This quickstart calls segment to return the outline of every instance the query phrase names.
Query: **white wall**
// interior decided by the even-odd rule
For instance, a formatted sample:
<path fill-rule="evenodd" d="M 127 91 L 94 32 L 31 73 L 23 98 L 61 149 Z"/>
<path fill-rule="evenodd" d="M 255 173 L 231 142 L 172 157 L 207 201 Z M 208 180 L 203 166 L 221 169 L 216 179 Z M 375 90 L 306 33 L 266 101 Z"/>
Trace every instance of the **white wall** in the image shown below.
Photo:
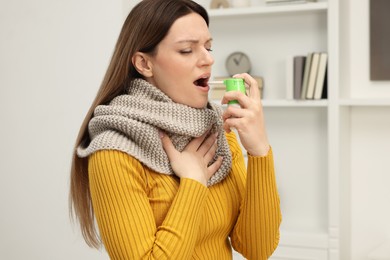
<path fill-rule="evenodd" d="M 20 0 L 12 1 L 0 0 L 0 7 L 0 161 L 0 259 L 14 260 L 27 259 L 39 260 L 80 259 L 109 259 L 106 255 L 88 248 L 82 241 L 80 233 L 71 226 L 68 216 L 68 194 L 70 161 L 72 149 L 78 129 L 101 81 L 122 23 L 122 1 L 88 0 L 81 1 L 75 0 L 60 1 L 56 0 Z"/>
<path fill-rule="evenodd" d="M 390 131 L 390 107 L 366 107 L 351 107 L 349 113 L 350 135 L 350 158 L 349 195 L 350 205 L 341 205 L 350 208 L 350 244 L 350 250 L 349 254 L 352 260 L 362 260 L 367 258 L 371 251 L 390 239 L 390 208 L 389 204 L 390 196 L 390 167 L 389 163 Z M 341 98 L 390 98 L 390 81 L 370 81 L 369 76 L 369 0 L 342 0 L 341 5 L 341 44 L 342 48 L 340 54 L 342 58 L 341 87 L 349 91 L 341 91 Z"/>
<path fill-rule="evenodd" d="M 389 149 L 390 145 L 390 108 L 374 108 L 354 108 L 351 114 L 351 259 L 355 260 L 366 259 L 370 252 L 390 238 L 390 191 L 389 187 L 390 181 Z"/>

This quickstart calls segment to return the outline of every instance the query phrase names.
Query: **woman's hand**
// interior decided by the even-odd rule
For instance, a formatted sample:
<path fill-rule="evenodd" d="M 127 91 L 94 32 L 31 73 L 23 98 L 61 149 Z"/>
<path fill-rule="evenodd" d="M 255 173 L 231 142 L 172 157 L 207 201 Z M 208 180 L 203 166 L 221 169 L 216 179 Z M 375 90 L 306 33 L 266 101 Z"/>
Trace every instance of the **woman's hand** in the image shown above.
<path fill-rule="evenodd" d="M 160 131 L 160 138 L 161 138 L 163 147 L 171 164 L 173 170 L 179 178 L 188 178 L 196 180 L 206 186 L 208 181 L 211 177 L 220 167 L 222 163 L 222 157 L 219 157 L 214 163 L 209 166 L 208 165 L 214 157 L 217 146 L 217 133 L 213 134 L 206 138 L 208 132 L 201 136 L 192 140 L 185 148 L 182 152 L 177 151 L 168 136 Z"/>
<path fill-rule="evenodd" d="M 230 106 L 223 112 L 224 128 L 229 133 L 231 128 L 235 128 L 238 133 L 242 144 L 249 154 L 253 156 L 264 156 L 268 153 L 269 145 L 264 122 L 263 109 L 261 102 L 260 94 L 257 81 L 246 73 L 242 74 L 233 75 L 234 78 L 243 78 L 247 87 L 249 90 L 248 96 L 238 91 L 226 92 L 222 100 L 222 104 L 226 104 L 231 100 L 237 100 L 241 107 Z"/>

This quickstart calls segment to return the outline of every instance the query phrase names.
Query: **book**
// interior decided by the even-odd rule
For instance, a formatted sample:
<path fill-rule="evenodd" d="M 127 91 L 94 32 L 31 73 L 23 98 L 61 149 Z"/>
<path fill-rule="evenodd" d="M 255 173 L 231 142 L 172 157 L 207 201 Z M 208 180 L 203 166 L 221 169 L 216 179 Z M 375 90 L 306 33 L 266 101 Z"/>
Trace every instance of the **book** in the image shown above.
<path fill-rule="evenodd" d="M 301 99 L 301 94 L 303 77 L 305 64 L 306 58 L 306 56 L 295 56 L 293 59 L 293 98 L 296 99 Z"/>
<path fill-rule="evenodd" d="M 218 83 L 211 85 L 210 84 L 209 98 L 212 100 L 218 100 L 222 99 L 226 91 L 226 87 L 223 83 L 223 80 L 231 77 L 227 76 L 225 77 L 215 77 L 214 76 L 213 81 L 217 81 Z M 255 76 L 251 76 L 257 81 L 260 93 L 261 99 L 263 96 L 263 85 L 264 87 L 263 78 L 261 77 Z"/>
<path fill-rule="evenodd" d="M 305 64 L 303 77 L 301 89 L 301 99 L 306 99 L 307 87 L 309 75 L 311 64 L 312 57 L 312 53 L 309 53 L 306 58 Z"/>
<path fill-rule="evenodd" d="M 328 82 L 327 84 L 328 80 L 327 76 L 328 72 L 328 68 L 326 68 L 324 82 L 323 88 L 321 96 L 321 99 L 327 99 L 328 95 L 327 91 L 328 87 Z"/>
<path fill-rule="evenodd" d="M 323 95 L 323 90 L 325 82 L 325 79 L 327 67 L 328 54 L 324 52 L 322 52 L 319 57 L 319 61 L 317 75 L 314 90 L 314 94 L 313 99 L 321 99 Z"/>
<path fill-rule="evenodd" d="M 319 62 L 320 53 L 316 52 L 312 54 L 311 63 L 308 77 L 307 86 L 306 99 L 313 99 L 314 97 L 314 90 L 316 81 Z"/>
<path fill-rule="evenodd" d="M 293 94 L 294 88 L 294 57 L 293 55 L 289 55 L 286 59 L 286 99 L 288 100 L 292 100 L 294 97 L 294 92 Z"/>

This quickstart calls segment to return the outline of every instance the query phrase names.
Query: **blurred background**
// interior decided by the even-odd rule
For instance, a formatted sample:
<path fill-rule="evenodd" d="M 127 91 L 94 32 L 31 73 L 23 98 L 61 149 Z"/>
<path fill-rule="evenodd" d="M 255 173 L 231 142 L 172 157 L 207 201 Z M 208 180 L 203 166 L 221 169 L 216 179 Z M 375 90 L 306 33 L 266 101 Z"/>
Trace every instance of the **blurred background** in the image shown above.
<path fill-rule="evenodd" d="M 105 252 L 89 249 L 84 242 L 77 227 L 70 223 L 68 207 L 69 174 L 72 150 L 81 123 L 101 83 L 124 19 L 128 12 L 138 1 L 108 0 L 34 0 L 0 0 L 0 259 L 9 260 L 31 259 L 36 260 L 109 259 Z M 295 205 L 311 212 L 316 216 L 325 213 L 315 224 L 325 229 L 325 246 L 320 251 L 329 248 L 344 251 L 341 260 L 375 259 L 369 257 L 370 253 L 390 239 L 390 215 L 389 200 L 390 168 L 388 162 L 390 123 L 390 82 L 370 82 L 368 75 L 368 14 L 369 0 L 342 0 L 340 4 L 340 25 L 332 25 L 340 31 L 340 85 L 345 84 L 348 91 L 340 93 L 340 97 L 354 98 L 369 97 L 375 100 L 367 105 L 353 105 L 353 101 L 346 101 L 347 119 L 348 126 L 341 136 L 347 137 L 347 169 L 336 183 L 335 197 L 341 194 L 340 209 L 330 218 L 327 206 L 333 191 L 329 187 L 326 176 L 315 176 L 313 183 L 323 184 L 321 192 L 310 190 L 320 198 L 308 198 L 311 204 L 320 199 L 323 205 L 316 205 L 314 209 L 304 205 Z M 271 138 L 276 147 L 285 148 L 289 156 L 300 156 L 294 148 L 305 142 L 290 137 L 303 129 L 289 119 L 289 112 L 298 117 L 303 110 L 303 121 L 309 118 L 315 121 L 309 128 L 318 144 L 307 141 L 305 148 L 328 143 L 327 136 L 328 104 L 312 110 L 292 108 L 288 104 L 274 109 L 272 103 L 268 109 Z M 336 230 L 336 244 L 332 244 L 332 230 L 327 230 L 327 221 L 340 220 L 340 230 Z M 219 49 L 216 72 L 223 74 L 224 57 L 230 50 Z M 305 220 L 290 218 L 284 215 L 284 224 L 306 224 Z M 313 166 L 319 168 L 318 175 L 331 170 L 326 162 Z M 292 124 L 287 130 L 272 121 L 272 117 Z M 318 27 L 328 29 L 325 15 L 321 14 Z M 211 29 L 217 34 L 217 28 L 229 29 L 217 18 L 215 27 Z M 325 146 L 315 155 L 318 160 L 323 155 L 328 156 L 328 150 Z M 295 180 L 294 176 L 286 172 L 286 176 L 278 175 L 280 179 Z M 279 140 L 277 134 L 284 136 L 290 146 Z M 327 37 L 327 32 L 319 32 L 319 40 Z M 208 7 L 211 0 L 196 1 Z M 264 0 L 252 0 L 253 4 L 261 4 Z M 256 49 L 258 45 L 255 41 L 251 48 Z M 300 188 L 301 195 L 305 195 L 305 190 Z M 321 259 L 314 256 L 305 259 Z M 280 89 L 275 95 L 280 97 Z M 334 4 L 339 1 L 328 0 Z M 302 259 L 289 257 L 283 259 Z M 290 204 L 283 207 L 294 207 Z"/>

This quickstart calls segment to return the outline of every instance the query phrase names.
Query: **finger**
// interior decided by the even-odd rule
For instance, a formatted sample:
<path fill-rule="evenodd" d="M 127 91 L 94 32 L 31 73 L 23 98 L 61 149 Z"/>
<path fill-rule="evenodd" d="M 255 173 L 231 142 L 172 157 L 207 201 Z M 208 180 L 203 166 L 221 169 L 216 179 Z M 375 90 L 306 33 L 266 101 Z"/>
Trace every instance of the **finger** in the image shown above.
<path fill-rule="evenodd" d="M 229 129 L 234 128 L 238 130 L 242 128 L 243 124 L 243 122 L 242 118 L 236 118 L 233 117 L 229 118 L 224 121 L 224 126 L 223 124 L 224 129 Z"/>
<path fill-rule="evenodd" d="M 223 157 L 219 156 L 215 162 L 208 167 L 207 172 L 207 180 L 209 180 L 216 171 L 217 173 L 217 171 L 221 166 L 223 161 Z"/>
<path fill-rule="evenodd" d="M 241 107 L 245 107 L 245 105 L 246 101 L 244 101 L 248 98 L 244 93 L 237 91 L 228 91 L 230 92 L 225 92 L 225 93 L 221 101 L 221 104 L 226 104 L 230 101 L 233 100 L 237 100 L 239 103 Z"/>
<path fill-rule="evenodd" d="M 215 140 L 213 144 L 207 152 L 205 153 L 204 158 L 204 159 L 207 163 L 208 164 L 212 161 L 216 153 L 217 147 L 218 147 L 217 140 Z"/>
<path fill-rule="evenodd" d="M 240 118 L 245 116 L 246 111 L 244 109 L 234 106 L 228 106 L 228 108 L 223 112 L 222 117 L 223 121 L 224 121 L 228 118 L 233 117 Z"/>
<path fill-rule="evenodd" d="M 163 132 L 161 131 L 159 131 L 159 135 L 162 143 L 162 145 L 167 155 L 170 162 L 172 162 L 172 161 L 180 152 L 177 151 L 169 137 Z"/>
<path fill-rule="evenodd" d="M 197 151 L 201 145 L 204 141 L 206 137 L 209 133 L 209 131 L 206 131 L 204 134 L 191 140 L 187 145 L 185 149 L 191 151 Z"/>
<path fill-rule="evenodd" d="M 230 133 L 231 131 L 230 127 L 226 124 L 223 124 L 223 128 L 226 133 Z"/>
<path fill-rule="evenodd" d="M 249 89 L 249 94 L 247 95 L 251 98 L 260 99 L 260 93 L 258 85 L 258 82 L 252 77 L 248 74 L 246 73 L 242 73 L 244 74 L 237 74 L 232 77 L 235 78 L 243 78 L 245 82 Z"/>
<path fill-rule="evenodd" d="M 203 156 L 209 151 L 211 147 L 215 144 L 218 133 L 213 133 L 215 134 L 211 134 L 200 146 L 199 145 L 198 152 Z"/>

